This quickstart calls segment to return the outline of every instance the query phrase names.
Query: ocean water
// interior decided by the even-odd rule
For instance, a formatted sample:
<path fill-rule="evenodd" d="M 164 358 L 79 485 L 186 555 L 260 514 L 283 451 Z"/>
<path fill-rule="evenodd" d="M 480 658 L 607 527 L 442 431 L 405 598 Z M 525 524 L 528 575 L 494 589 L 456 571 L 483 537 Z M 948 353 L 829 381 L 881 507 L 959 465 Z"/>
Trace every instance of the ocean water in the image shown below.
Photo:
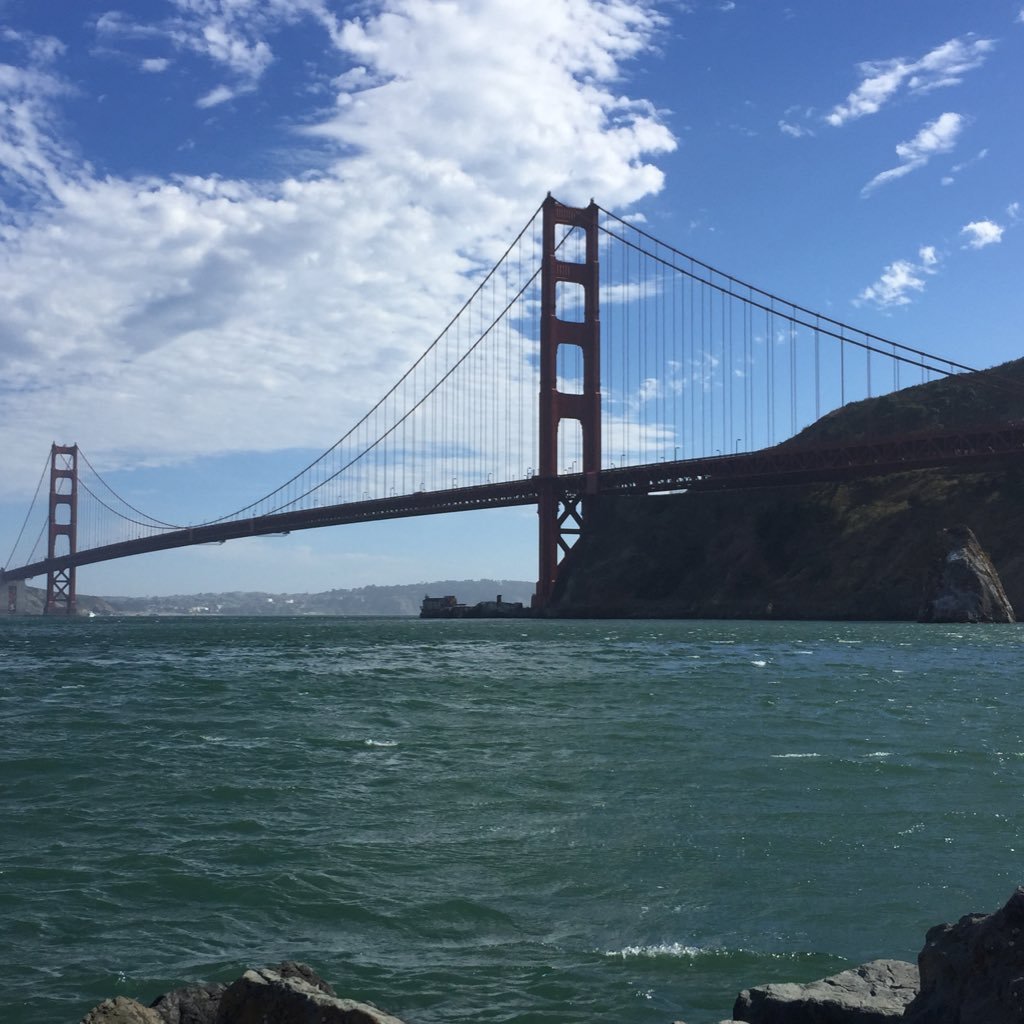
<path fill-rule="evenodd" d="M 345 995 L 374 1002 L 411 1023 L 472 1022 L 706 1024 L 727 1017 L 739 989 L 774 980 L 808 980 L 878 956 L 914 959 L 929 925 L 1000 906 L 1024 878 L 1024 633 L 1021 628 L 824 623 L 166 619 L 0 620 L 0 1020 L 7 1024 L 75 1022 L 100 999 L 121 993 L 145 1000 L 187 981 L 233 979 L 243 967 L 293 958 L 309 961 Z"/>

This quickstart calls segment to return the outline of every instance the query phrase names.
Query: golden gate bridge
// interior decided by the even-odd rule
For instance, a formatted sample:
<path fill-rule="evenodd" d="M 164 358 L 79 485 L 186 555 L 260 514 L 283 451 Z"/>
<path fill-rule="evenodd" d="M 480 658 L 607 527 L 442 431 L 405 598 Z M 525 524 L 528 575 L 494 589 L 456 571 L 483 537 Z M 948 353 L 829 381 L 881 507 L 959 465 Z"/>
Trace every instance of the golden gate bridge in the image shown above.
<path fill-rule="evenodd" d="M 790 302 L 709 266 L 591 202 L 585 209 L 567 206 L 548 196 L 458 312 L 402 377 L 345 435 L 274 490 L 227 514 L 191 526 L 170 523 L 140 510 L 115 492 L 76 445 L 53 444 L 28 513 L 0 576 L 16 611 L 16 582 L 46 574 L 46 612 L 75 612 L 77 567 L 146 552 L 335 525 L 499 507 L 536 505 L 539 513 L 539 555 L 535 607 L 549 603 L 563 559 L 583 529 L 590 501 L 602 494 L 638 494 L 836 478 L 1024 454 L 1024 428 L 1006 424 L 957 432 L 906 434 L 852 444 L 800 443 L 799 431 L 836 407 L 972 369 L 967 365 L 888 340 Z"/>

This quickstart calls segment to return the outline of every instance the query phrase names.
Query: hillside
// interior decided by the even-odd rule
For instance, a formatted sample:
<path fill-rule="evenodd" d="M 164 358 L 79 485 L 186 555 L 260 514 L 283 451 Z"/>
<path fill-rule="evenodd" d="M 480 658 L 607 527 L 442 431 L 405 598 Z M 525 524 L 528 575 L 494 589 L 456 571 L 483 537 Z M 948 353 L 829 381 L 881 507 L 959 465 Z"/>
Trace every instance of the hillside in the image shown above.
<path fill-rule="evenodd" d="M 788 447 L 850 443 L 899 435 L 964 430 L 987 427 L 997 423 L 1008 424 L 1024 420 L 1024 358 L 980 372 L 952 376 L 907 388 L 882 396 L 851 403 L 825 415 L 782 445 Z"/>
<path fill-rule="evenodd" d="M 570 554 L 555 600 L 556 615 L 832 619 L 916 619 L 920 607 L 925 576 L 942 528 L 963 523 L 971 527 L 992 558 L 1013 606 L 1024 611 L 1024 548 L 1017 523 L 1024 494 L 1023 465 L 973 466 L 969 471 L 927 470 L 853 481 L 631 498 L 602 498 L 595 502 L 580 542 Z M 827 415 L 786 444 L 790 445 L 846 442 L 930 430 L 954 430 L 1024 419 L 1024 359 L 988 371 L 942 380 L 854 404 Z"/>

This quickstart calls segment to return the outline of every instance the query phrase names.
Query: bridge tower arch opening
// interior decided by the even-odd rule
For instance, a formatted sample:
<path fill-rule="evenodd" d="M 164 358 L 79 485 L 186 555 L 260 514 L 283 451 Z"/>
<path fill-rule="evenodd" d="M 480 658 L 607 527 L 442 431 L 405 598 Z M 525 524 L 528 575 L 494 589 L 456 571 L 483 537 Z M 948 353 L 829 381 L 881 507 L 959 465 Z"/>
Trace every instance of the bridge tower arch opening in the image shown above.
<path fill-rule="evenodd" d="M 597 493 L 601 464 L 599 210 L 593 200 L 587 208 L 566 207 L 549 195 L 543 205 L 540 346 L 539 449 L 539 574 L 533 606 L 544 607 L 550 602 L 561 563 L 582 530 L 589 498 Z M 571 464 L 561 476 L 558 451 L 562 420 L 576 420 L 580 427 L 580 465 Z M 567 360 L 559 353 L 564 345 L 579 349 L 574 362 L 583 366 L 573 391 L 560 390 L 559 369 Z"/>
<path fill-rule="evenodd" d="M 76 554 L 77 548 L 78 476 L 78 445 L 64 446 L 53 444 L 51 448 L 48 535 L 48 560 Z M 76 581 L 74 564 L 48 571 L 45 610 L 45 614 L 74 614 L 76 610 Z"/>

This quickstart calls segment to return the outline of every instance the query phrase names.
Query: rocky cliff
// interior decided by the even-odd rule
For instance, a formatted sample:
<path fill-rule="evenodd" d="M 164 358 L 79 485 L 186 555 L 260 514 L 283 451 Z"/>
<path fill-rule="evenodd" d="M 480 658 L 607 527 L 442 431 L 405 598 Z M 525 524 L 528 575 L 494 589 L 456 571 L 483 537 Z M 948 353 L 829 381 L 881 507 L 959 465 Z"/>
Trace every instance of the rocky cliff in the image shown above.
<path fill-rule="evenodd" d="M 1017 523 L 1024 498 L 1024 464 L 962 470 L 925 470 L 843 482 L 790 485 L 744 490 L 593 499 L 584 533 L 566 561 L 554 599 L 554 614 L 569 616 L 694 617 L 820 619 L 917 619 L 924 604 L 929 574 L 948 549 L 947 528 L 966 524 L 988 554 L 1013 608 L 1024 609 L 1024 546 Z M 1024 359 L 989 371 L 938 381 L 849 406 L 826 416 L 786 444 L 839 444 L 922 430 L 952 430 L 1024 420 Z"/>

